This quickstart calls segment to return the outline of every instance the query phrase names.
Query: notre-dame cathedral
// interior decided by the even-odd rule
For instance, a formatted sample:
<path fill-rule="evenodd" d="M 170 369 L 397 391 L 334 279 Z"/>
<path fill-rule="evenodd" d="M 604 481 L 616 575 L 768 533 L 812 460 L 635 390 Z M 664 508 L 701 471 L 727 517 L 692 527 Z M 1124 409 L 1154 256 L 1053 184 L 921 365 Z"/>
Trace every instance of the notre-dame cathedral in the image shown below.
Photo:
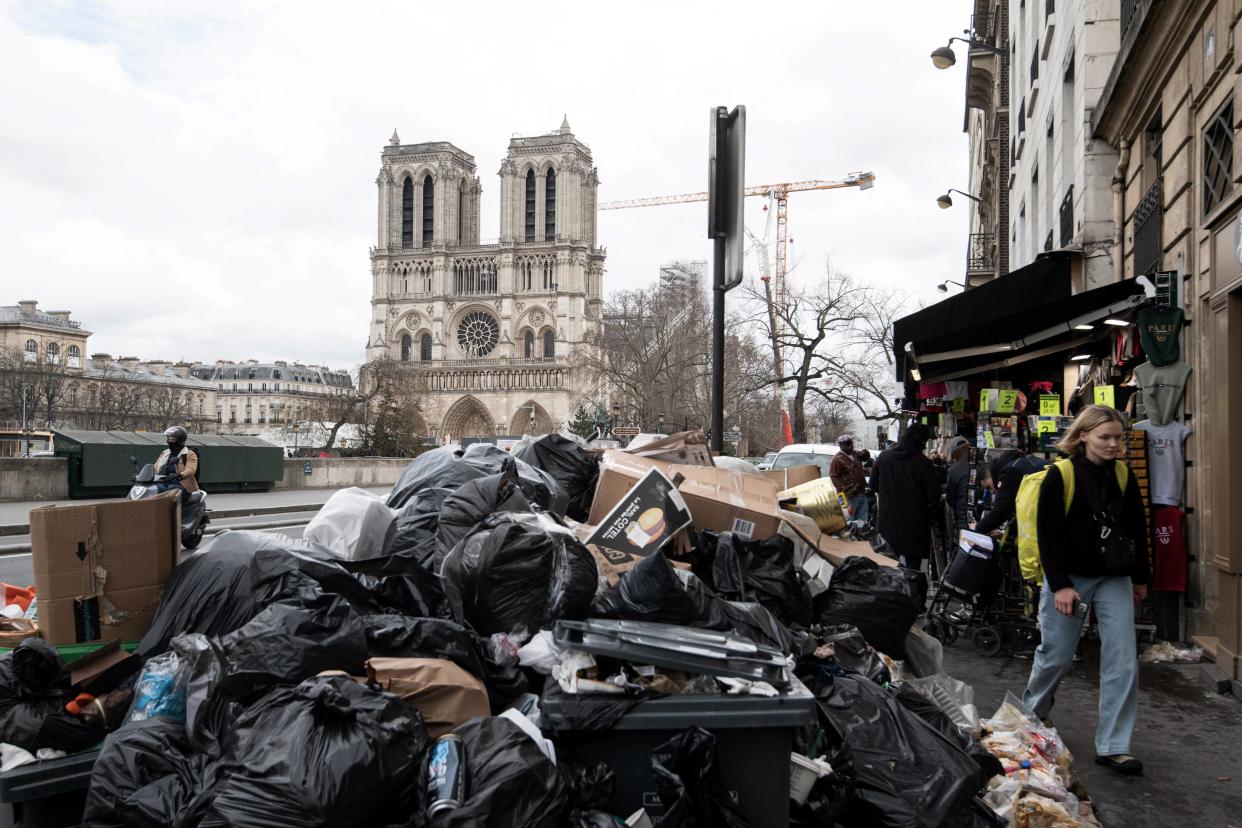
<path fill-rule="evenodd" d="M 566 119 L 559 129 L 545 135 L 512 138 L 500 170 L 500 226 L 498 239 L 480 242 L 480 184 L 473 156 L 446 141 L 402 144 L 395 130 L 383 152 L 378 184 L 378 240 L 372 251 L 373 315 L 367 350 L 368 361 L 388 356 L 415 371 L 424 390 L 423 415 L 430 435 L 442 439 L 547 432 L 561 427 L 593 392 L 598 379 L 580 366 L 582 353 L 601 324 L 605 250 L 597 246 L 597 175 L 589 148 L 574 136 Z"/>

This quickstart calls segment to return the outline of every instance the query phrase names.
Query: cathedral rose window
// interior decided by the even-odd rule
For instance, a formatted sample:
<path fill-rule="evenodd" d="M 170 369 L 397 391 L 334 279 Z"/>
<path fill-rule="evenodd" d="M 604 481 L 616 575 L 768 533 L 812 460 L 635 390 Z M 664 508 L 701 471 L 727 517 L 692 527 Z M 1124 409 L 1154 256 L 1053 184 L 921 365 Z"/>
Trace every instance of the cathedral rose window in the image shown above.
<path fill-rule="evenodd" d="M 459 346 L 466 355 L 473 357 L 482 357 L 492 352 L 499 340 L 499 325 L 493 316 L 479 310 L 466 315 L 458 325 L 457 340 Z"/>

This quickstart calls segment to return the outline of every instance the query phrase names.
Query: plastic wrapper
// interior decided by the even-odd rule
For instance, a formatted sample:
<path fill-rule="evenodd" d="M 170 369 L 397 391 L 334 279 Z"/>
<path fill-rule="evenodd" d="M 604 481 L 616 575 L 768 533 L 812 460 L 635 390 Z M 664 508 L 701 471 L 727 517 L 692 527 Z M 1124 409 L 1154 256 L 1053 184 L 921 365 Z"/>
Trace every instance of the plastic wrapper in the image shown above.
<path fill-rule="evenodd" d="M 508 453 L 492 444 L 476 443 L 464 449 L 457 445 L 444 446 L 422 454 L 409 464 L 389 495 L 388 506 L 395 509 L 403 507 L 417 494 L 428 488 L 447 488 L 453 490 L 472 480 L 501 472 L 505 461 L 511 459 Z M 568 498 L 557 482 L 547 473 L 520 460 L 516 462 L 519 486 L 529 502 L 560 517 L 564 517 Z"/>
<path fill-rule="evenodd" d="M 255 599 L 250 566 L 256 550 L 265 547 L 283 547 L 292 540 L 280 534 L 243 531 L 226 531 L 216 535 L 209 546 L 188 556 L 176 566 L 162 594 L 159 606 L 149 629 L 136 650 L 145 659 L 168 651 L 173 638 L 184 633 L 201 633 L 208 636 L 220 636 L 236 630 L 250 620 L 262 607 Z"/>
<path fill-rule="evenodd" d="M 906 677 L 920 678 L 943 673 L 943 648 L 941 642 L 929 635 L 916 625 L 909 628 L 904 644 L 905 657 L 903 663 Z"/>
<path fill-rule="evenodd" d="M 437 533 L 434 571 L 438 571 L 444 557 L 488 515 L 501 512 L 530 512 L 530 506 L 517 484 L 516 468 L 512 458 L 507 458 L 501 473 L 488 476 L 466 483 L 445 499 L 442 505 Z"/>
<path fill-rule="evenodd" d="M 934 675 L 922 678 L 910 677 L 905 679 L 908 684 L 921 690 L 943 710 L 955 724 L 973 735 L 978 735 L 980 728 L 979 715 L 974 704 L 974 690 L 972 686 L 943 673 Z"/>
<path fill-rule="evenodd" d="M 1188 647 L 1178 647 L 1170 642 L 1165 641 L 1153 643 L 1139 656 L 1139 661 L 1143 663 L 1197 663 L 1201 661 L 1204 655 L 1204 649 L 1198 646 Z"/>
<path fill-rule="evenodd" d="M 170 652 L 146 661 L 134 687 L 134 697 L 125 722 L 137 722 L 156 717 L 161 717 L 183 722 L 186 718 L 186 693 L 178 656 Z"/>
<path fill-rule="evenodd" d="M 804 679 L 816 697 L 820 714 L 849 744 L 857 795 L 838 821 L 847 828 L 910 828 L 941 825 L 969 807 L 978 784 L 979 770 L 974 760 L 916 715 L 905 709 L 893 695 L 863 677 L 835 676 L 822 670 Z"/>
<path fill-rule="evenodd" d="M 519 726 L 504 718 L 474 718 L 453 731 L 461 738 L 468 782 L 465 799 L 460 807 L 442 812 L 431 819 L 431 826 L 442 828 L 563 828 L 572 806 L 572 790 L 566 784 L 557 768 Z"/>
<path fill-rule="evenodd" d="M 599 473 L 599 459 L 590 454 L 574 441 L 559 434 L 548 434 L 535 439 L 525 438 L 510 451 L 513 456 L 535 468 L 545 471 L 555 479 L 567 496 L 566 516 L 581 522 L 587 521 L 591 508 Z"/>
<path fill-rule="evenodd" d="M 434 572 L 437 545 L 436 540 L 442 503 L 453 490 L 446 488 L 432 488 L 421 491 L 408 500 L 402 508 L 396 511 L 385 539 L 383 552 L 385 556 L 396 556 L 412 557 Z"/>
<path fill-rule="evenodd" d="M 818 641 L 832 646 L 832 657 L 843 668 L 860 674 L 880 685 L 886 684 L 892 680 L 889 670 L 883 658 L 866 640 L 858 629 L 851 625 L 830 625 L 818 630 L 816 637 Z"/>
<path fill-rule="evenodd" d="M 702 566 L 700 573 L 718 595 L 728 600 L 759 603 L 785 624 L 809 625 L 811 618 L 811 594 L 794 563 L 794 543 L 781 535 L 761 540 L 749 540 L 730 532 L 718 533 L 707 531 L 699 535 L 700 554 L 710 566 Z"/>
<path fill-rule="evenodd" d="M 903 707 L 919 717 L 973 759 L 979 767 L 979 784 L 975 787 L 980 787 L 993 777 L 1003 774 L 1005 770 L 999 760 L 969 732 L 961 728 L 927 695 L 919 689 L 905 682 L 890 685 L 890 691 L 894 693 Z"/>
<path fill-rule="evenodd" d="M 87 748 L 99 739 L 99 733 L 63 711 L 64 704 L 72 698 L 63 661 L 55 648 L 38 638 L 26 638 L 11 651 L 0 655 L 0 741 L 33 753 L 44 747 L 73 752 Z"/>
<path fill-rule="evenodd" d="M 894 658 L 902 658 L 906 635 L 923 607 L 918 590 L 909 573 L 899 567 L 885 567 L 858 555 L 846 559 L 834 572 L 828 590 L 815 597 L 813 610 L 816 621 L 823 624 L 849 624 L 857 627 L 875 648 Z"/>
<path fill-rule="evenodd" d="M 655 823 L 656 828 L 748 828 L 752 825 L 734 807 L 729 793 L 720 780 L 716 760 L 716 737 L 700 726 L 684 730 L 653 750 L 651 756 L 653 777 L 665 812 Z"/>
<path fill-rule="evenodd" d="M 1013 808 L 1013 823 L 1016 828 L 1081 828 L 1084 824 L 1077 814 L 1077 799 L 1071 803 L 1058 801 L 1032 793 L 1028 793 L 1017 800 Z"/>
<path fill-rule="evenodd" d="M 560 618 L 579 619 L 585 617 L 595 593 L 598 574 L 593 556 L 572 533 L 545 515 L 506 513 L 489 516 L 461 541 L 444 560 L 440 578 L 457 617 L 466 621 L 481 635 L 513 631 L 520 626 L 530 631 L 546 628 Z"/>
<path fill-rule="evenodd" d="M 304 539 L 323 545 L 341 560 L 356 560 L 377 557 L 383 553 L 386 536 L 395 514 L 378 495 L 357 487 L 351 487 L 334 492 L 307 524 L 303 532 Z"/>
<path fill-rule="evenodd" d="M 308 680 L 294 688 L 275 688 L 252 706 L 238 720 L 238 749 L 230 764 L 230 773 L 216 785 L 205 825 L 221 824 L 241 828 L 276 826 L 287 828 L 377 826 L 401 821 L 394 815 L 408 815 L 421 808 L 421 759 L 429 743 L 417 710 L 389 693 L 374 690 L 343 676 L 320 676 Z"/>

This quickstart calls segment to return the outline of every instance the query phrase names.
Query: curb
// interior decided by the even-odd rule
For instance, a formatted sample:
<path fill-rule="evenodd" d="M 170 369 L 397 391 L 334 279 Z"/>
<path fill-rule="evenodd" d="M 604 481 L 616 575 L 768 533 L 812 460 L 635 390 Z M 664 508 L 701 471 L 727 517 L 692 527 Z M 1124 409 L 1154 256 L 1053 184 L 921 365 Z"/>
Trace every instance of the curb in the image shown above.
<path fill-rule="evenodd" d="M 210 536 L 226 531 L 235 530 L 262 530 L 284 528 L 307 525 L 308 519 L 301 519 L 297 520 L 280 520 L 239 526 L 221 527 L 217 528 L 210 525 L 204 534 Z M 0 545 L 0 558 L 15 555 L 30 554 L 32 550 L 29 543 L 22 544 Z M 222 515 L 213 514 L 214 518 Z"/>
<path fill-rule="evenodd" d="M 308 512 L 317 512 L 325 504 L 321 503 L 311 503 L 313 504 L 289 505 L 236 509 L 210 510 L 213 518 L 227 518 Z M 4 536 L 21 535 L 29 534 L 29 524 L 0 525 L 0 537 Z M 5 554 L 6 547 L 0 545 L 0 554 Z"/>

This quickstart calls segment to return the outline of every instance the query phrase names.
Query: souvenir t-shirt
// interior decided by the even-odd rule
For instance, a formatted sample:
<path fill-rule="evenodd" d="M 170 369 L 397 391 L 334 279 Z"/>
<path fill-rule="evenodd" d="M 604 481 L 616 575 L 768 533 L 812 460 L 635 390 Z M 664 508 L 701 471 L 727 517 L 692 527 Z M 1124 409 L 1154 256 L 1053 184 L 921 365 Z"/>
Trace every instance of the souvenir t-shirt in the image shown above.
<path fill-rule="evenodd" d="M 1152 424 L 1149 419 L 1135 424 L 1134 429 L 1147 431 L 1147 459 L 1150 475 L 1150 500 L 1153 505 L 1181 506 L 1185 471 L 1184 452 L 1184 442 L 1191 429 L 1177 420 L 1161 426 Z"/>
<path fill-rule="evenodd" d="M 1149 362 L 1136 367 L 1135 373 L 1142 391 L 1141 401 L 1144 407 L 1145 416 L 1157 425 L 1166 425 L 1177 417 L 1180 409 L 1190 368 L 1185 362 L 1179 362 L 1166 366 L 1156 366 Z"/>
<path fill-rule="evenodd" d="M 1152 591 L 1175 592 L 1185 592 L 1187 587 L 1187 569 L 1188 559 L 1183 530 L 1183 514 L 1181 508 L 1162 506 L 1153 509 L 1152 520 L 1154 558 L 1154 577 L 1151 585 Z"/>
<path fill-rule="evenodd" d="M 1160 308 L 1146 307 L 1139 312 L 1137 323 L 1141 345 L 1149 360 L 1154 366 L 1166 366 L 1177 362 L 1180 358 L 1179 334 L 1183 323 L 1184 312 L 1179 308 Z"/>

